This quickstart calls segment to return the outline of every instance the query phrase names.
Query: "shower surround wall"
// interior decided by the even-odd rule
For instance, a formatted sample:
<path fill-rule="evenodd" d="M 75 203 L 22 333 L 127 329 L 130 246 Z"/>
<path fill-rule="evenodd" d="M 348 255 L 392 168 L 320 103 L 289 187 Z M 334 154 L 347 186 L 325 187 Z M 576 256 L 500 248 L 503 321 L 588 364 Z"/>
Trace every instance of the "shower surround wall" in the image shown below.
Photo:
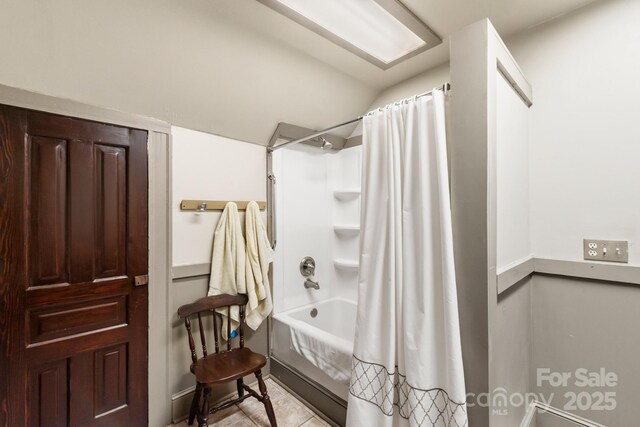
<path fill-rule="evenodd" d="M 274 313 L 271 339 L 272 361 L 272 374 L 339 425 L 344 425 L 346 414 L 346 404 L 355 332 L 359 243 L 360 171 L 360 146 L 337 151 L 325 150 L 304 144 L 298 145 L 273 152 L 273 171 L 276 176 L 275 206 L 277 243 L 273 274 L 274 280 Z M 319 282 L 320 289 L 306 289 L 299 267 L 300 262 L 304 256 L 312 256 L 316 262 L 314 281 Z"/>
<path fill-rule="evenodd" d="M 273 166 L 277 181 L 276 190 L 276 222 L 277 242 L 274 266 L 274 314 L 335 297 L 344 298 L 354 302 L 357 297 L 357 270 L 359 230 L 360 146 L 338 151 L 326 151 L 303 144 L 275 151 L 273 155 Z M 320 289 L 306 289 L 298 266 L 304 256 L 314 257 L 316 264 L 314 280 L 319 283 Z"/>
<path fill-rule="evenodd" d="M 273 154 L 273 170 L 277 180 L 274 211 L 276 216 L 276 252 L 273 266 L 274 272 L 274 314 L 328 298 L 331 294 L 331 287 L 329 283 L 330 264 L 328 254 L 329 241 L 328 236 L 329 219 L 326 155 L 317 148 L 301 145 L 295 147 L 279 150 Z M 303 284 L 305 280 L 299 270 L 299 263 L 306 256 L 314 257 L 316 265 L 315 274 L 313 279 L 319 283 L 320 289 L 306 289 Z"/>

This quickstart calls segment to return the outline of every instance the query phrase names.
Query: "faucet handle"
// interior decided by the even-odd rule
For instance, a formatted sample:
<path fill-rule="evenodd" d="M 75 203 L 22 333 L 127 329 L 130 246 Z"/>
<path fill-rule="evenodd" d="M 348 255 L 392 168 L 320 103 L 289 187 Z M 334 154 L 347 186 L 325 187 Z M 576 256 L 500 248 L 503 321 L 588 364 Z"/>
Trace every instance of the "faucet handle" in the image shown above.
<path fill-rule="evenodd" d="M 307 256 L 302 259 L 302 260 L 300 264 L 300 272 L 303 277 L 307 278 L 313 276 L 315 272 L 315 268 L 316 266 L 315 261 L 312 257 L 308 256 Z"/>

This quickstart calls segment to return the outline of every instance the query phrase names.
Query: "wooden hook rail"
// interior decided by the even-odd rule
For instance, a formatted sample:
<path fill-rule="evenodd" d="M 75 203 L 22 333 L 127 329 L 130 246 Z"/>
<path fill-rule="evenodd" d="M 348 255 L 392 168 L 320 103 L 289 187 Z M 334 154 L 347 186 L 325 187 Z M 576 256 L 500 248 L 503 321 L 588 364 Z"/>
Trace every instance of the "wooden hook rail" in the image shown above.
<path fill-rule="evenodd" d="M 224 210 L 224 207 L 231 201 L 211 200 L 182 200 L 179 208 L 183 211 L 203 212 L 210 211 L 219 211 Z M 242 211 L 245 210 L 250 201 L 233 201 L 238 206 L 238 210 Z M 256 201 L 260 210 L 264 210 L 266 207 L 266 201 Z"/>

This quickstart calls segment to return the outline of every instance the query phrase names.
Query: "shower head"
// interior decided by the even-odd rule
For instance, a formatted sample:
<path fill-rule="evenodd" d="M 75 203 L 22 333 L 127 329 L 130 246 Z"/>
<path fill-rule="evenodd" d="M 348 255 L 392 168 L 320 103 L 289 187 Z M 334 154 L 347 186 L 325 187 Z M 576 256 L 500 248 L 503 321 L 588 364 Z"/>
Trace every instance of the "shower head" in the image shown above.
<path fill-rule="evenodd" d="M 328 150 L 332 149 L 333 145 L 333 144 L 328 141 L 328 140 L 321 136 L 319 138 L 322 142 L 321 150 Z"/>

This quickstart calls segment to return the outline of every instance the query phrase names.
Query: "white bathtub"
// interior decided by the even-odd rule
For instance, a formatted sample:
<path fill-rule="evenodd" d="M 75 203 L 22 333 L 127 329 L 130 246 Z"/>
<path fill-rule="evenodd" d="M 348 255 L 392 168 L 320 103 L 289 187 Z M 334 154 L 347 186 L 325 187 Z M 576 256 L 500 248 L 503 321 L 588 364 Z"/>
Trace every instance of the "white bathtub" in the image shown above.
<path fill-rule="evenodd" d="M 347 396 L 356 320 L 356 302 L 337 297 L 273 315 L 272 355 L 277 359 L 345 400 Z M 317 315 L 312 317 L 312 310 L 317 310 Z"/>

